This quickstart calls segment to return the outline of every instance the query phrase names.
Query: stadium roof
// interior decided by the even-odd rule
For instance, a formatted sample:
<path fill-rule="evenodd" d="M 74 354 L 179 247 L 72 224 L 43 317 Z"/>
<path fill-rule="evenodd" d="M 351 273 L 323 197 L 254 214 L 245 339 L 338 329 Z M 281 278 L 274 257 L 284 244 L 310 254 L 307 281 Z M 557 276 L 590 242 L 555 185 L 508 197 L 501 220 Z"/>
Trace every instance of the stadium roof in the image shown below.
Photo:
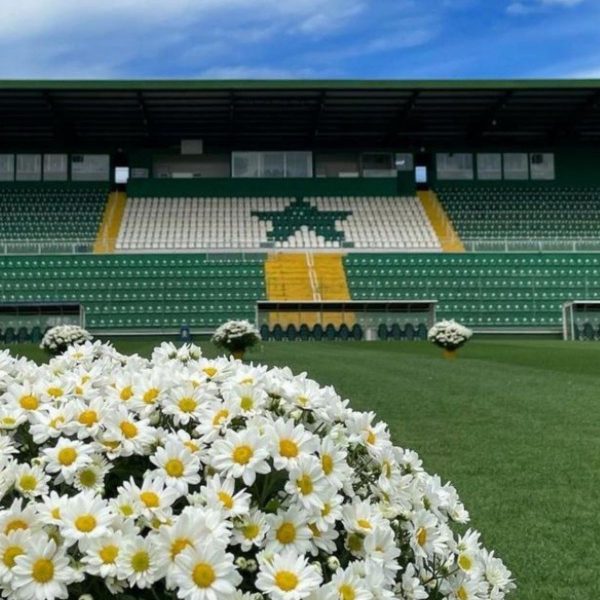
<path fill-rule="evenodd" d="M 600 135 L 600 80 L 581 80 L 361 81 L 339 80 L 257 81 L 162 80 L 146 81 L 20 81 L 0 81 L 0 139 L 5 147 L 11 144 L 101 143 L 159 145 L 178 142 L 181 138 L 199 138 L 216 147 L 260 148 L 293 147 L 402 147 L 430 142 L 495 144 L 521 142 L 540 143 L 599 141 Z"/>

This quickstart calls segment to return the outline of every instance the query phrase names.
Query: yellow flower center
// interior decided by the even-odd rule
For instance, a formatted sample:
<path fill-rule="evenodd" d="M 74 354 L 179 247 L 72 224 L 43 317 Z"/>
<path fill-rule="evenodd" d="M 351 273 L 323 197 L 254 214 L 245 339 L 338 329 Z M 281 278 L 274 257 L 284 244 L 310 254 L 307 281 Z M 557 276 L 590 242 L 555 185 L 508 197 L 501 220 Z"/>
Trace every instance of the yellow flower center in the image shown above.
<path fill-rule="evenodd" d="M 12 417 L 8 416 L 7 416 L 2 419 L 2 425 L 9 427 L 15 425 L 16 423 L 16 419 Z"/>
<path fill-rule="evenodd" d="M 136 425 L 128 421 L 124 421 L 120 423 L 120 429 L 123 434 L 127 439 L 131 439 L 137 436 L 138 432 Z"/>
<path fill-rule="evenodd" d="M 251 540 L 257 537 L 260 532 L 260 528 L 256 523 L 251 523 L 244 526 L 243 530 L 243 534 L 246 539 Z"/>
<path fill-rule="evenodd" d="M 242 410 L 247 411 L 251 411 L 254 407 L 254 402 L 252 398 L 248 396 L 246 396 L 241 398 L 240 402 L 240 406 Z"/>
<path fill-rule="evenodd" d="M 184 446 L 193 453 L 198 451 L 200 448 L 197 444 L 191 441 L 189 441 L 184 443 Z"/>
<path fill-rule="evenodd" d="M 4 532 L 6 535 L 13 531 L 18 530 L 24 530 L 28 529 L 28 523 L 20 519 L 14 519 L 6 524 Z"/>
<path fill-rule="evenodd" d="M 128 401 L 134 394 L 132 387 L 132 386 L 128 385 L 128 386 L 123 387 L 120 393 L 120 399 L 124 401 Z"/>
<path fill-rule="evenodd" d="M 363 545 L 363 539 L 361 535 L 357 533 L 353 533 L 348 536 L 347 540 L 348 548 L 353 552 L 361 552 Z"/>
<path fill-rule="evenodd" d="M 221 409 L 223 410 L 218 411 L 214 417 L 212 422 L 213 426 L 217 426 L 221 424 L 229 415 L 229 411 L 225 409 Z"/>
<path fill-rule="evenodd" d="M 165 470 L 170 477 L 174 477 L 176 478 L 181 477 L 184 473 L 184 465 L 181 460 L 176 458 L 172 458 L 167 461 L 165 465 Z"/>
<path fill-rule="evenodd" d="M 78 420 L 80 424 L 90 427 L 98 422 L 98 416 L 95 410 L 84 410 L 79 416 Z"/>
<path fill-rule="evenodd" d="M 60 509 L 59 507 L 54 507 L 50 512 L 51 515 L 53 519 L 59 520 L 61 518 Z"/>
<path fill-rule="evenodd" d="M 299 397 L 298 395 L 297 401 L 301 406 L 305 407 L 309 402 L 309 398 L 305 396 L 301 395 Z"/>
<path fill-rule="evenodd" d="M 160 392 L 158 388 L 153 388 L 148 389 L 145 393 L 144 392 L 143 399 L 144 403 L 149 404 L 154 404 L 156 401 Z"/>
<path fill-rule="evenodd" d="M 192 578 L 195 584 L 200 588 L 207 588 L 211 586 L 217 577 L 213 568 L 210 564 L 201 562 L 196 564 L 193 570 L 192 574 Z"/>
<path fill-rule="evenodd" d="M 241 445 L 236 447 L 233 451 L 232 457 L 234 462 L 238 464 L 245 465 L 250 461 L 253 456 L 253 451 L 251 447 L 247 445 Z"/>
<path fill-rule="evenodd" d="M 31 575 L 34 580 L 39 583 L 46 583 L 52 580 L 54 576 L 54 565 L 52 561 L 48 559 L 42 558 L 36 561 L 33 565 Z"/>
<path fill-rule="evenodd" d="M 280 455 L 286 458 L 294 458 L 298 456 L 299 450 L 297 444 L 293 441 L 289 439 L 281 439 L 279 443 L 279 449 Z"/>
<path fill-rule="evenodd" d="M 309 523 L 308 526 L 310 530 L 313 535 L 313 537 L 317 537 L 317 538 L 321 536 L 321 532 L 320 531 L 315 523 Z"/>
<path fill-rule="evenodd" d="M 75 394 L 79 396 L 83 395 L 83 391 L 84 391 L 82 387 L 80 386 L 76 386 L 74 390 Z"/>
<path fill-rule="evenodd" d="M 366 519 L 357 519 L 357 523 L 359 526 L 360 527 L 364 529 L 371 529 L 372 527 L 371 523 Z"/>
<path fill-rule="evenodd" d="M 347 584 L 342 584 L 338 589 L 339 595 L 341 600 L 354 600 L 356 596 L 354 588 Z"/>
<path fill-rule="evenodd" d="M 68 466 L 72 465 L 75 461 L 77 457 L 77 452 L 74 448 L 70 447 L 66 447 L 61 449 L 58 453 L 57 457 L 60 464 L 64 466 Z"/>
<path fill-rule="evenodd" d="M 61 397 L 64 393 L 62 389 L 58 387 L 51 387 L 47 389 L 47 394 L 52 397 L 56 398 Z"/>
<path fill-rule="evenodd" d="M 465 588 L 461 584 L 461 586 L 457 591 L 456 593 L 459 600 L 468 600 L 468 594 Z"/>
<path fill-rule="evenodd" d="M 223 506 L 229 510 L 233 509 L 234 503 L 232 496 L 226 492 L 222 491 L 219 491 L 217 495 Z"/>
<path fill-rule="evenodd" d="M 74 522 L 76 529 L 84 533 L 88 533 L 92 531 L 96 528 L 97 522 L 94 516 L 90 514 L 85 514 L 76 518 L 75 522 Z"/>
<path fill-rule="evenodd" d="M 334 464 L 332 457 L 328 454 L 324 454 L 321 458 L 321 462 L 323 471 L 324 471 L 325 475 L 330 475 L 333 470 Z"/>
<path fill-rule="evenodd" d="M 173 559 L 187 547 L 193 544 L 186 538 L 178 538 L 173 541 L 171 545 L 170 550 L 171 559 Z"/>
<path fill-rule="evenodd" d="M 328 516 L 331 511 L 331 506 L 329 503 L 325 502 L 322 510 L 321 511 L 321 516 L 326 517 L 324 516 Z"/>
<path fill-rule="evenodd" d="M 127 504 L 122 504 L 124 505 L 119 506 L 119 509 L 124 516 L 129 517 L 133 515 L 134 511 L 132 506 Z"/>
<path fill-rule="evenodd" d="M 97 482 L 97 475 L 94 470 L 90 469 L 84 469 L 78 473 L 78 479 L 82 486 L 87 487 L 93 487 Z"/>
<path fill-rule="evenodd" d="M 150 558 L 148 554 L 145 550 L 141 550 L 132 555 L 130 563 L 133 570 L 138 573 L 142 572 L 147 571 L 150 565 Z"/>
<path fill-rule="evenodd" d="M 427 532 L 425 528 L 422 527 L 417 530 L 416 535 L 417 541 L 420 546 L 424 546 L 427 540 Z"/>
<path fill-rule="evenodd" d="M 302 495 L 308 495 L 312 493 L 314 488 L 313 483 L 311 477 L 307 474 L 303 474 L 297 481 L 297 486 L 300 491 Z"/>
<path fill-rule="evenodd" d="M 197 406 L 197 402 L 191 397 L 184 397 L 179 400 L 178 405 L 180 410 L 185 413 L 190 413 L 195 410 Z"/>
<path fill-rule="evenodd" d="M 22 490 L 26 492 L 31 492 L 35 490 L 38 482 L 35 476 L 31 474 L 26 474 L 21 477 L 19 481 L 19 485 Z"/>
<path fill-rule="evenodd" d="M 19 403 L 22 408 L 26 410 L 36 410 L 39 406 L 39 401 L 37 397 L 29 394 L 21 396 Z"/>
<path fill-rule="evenodd" d="M 58 416 L 50 420 L 49 426 L 55 429 L 59 426 L 57 425 L 64 423 L 65 420 L 63 416 Z"/>
<path fill-rule="evenodd" d="M 298 577 L 292 572 L 284 570 L 278 571 L 275 575 L 275 582 L 278 587 L 283 591 L 287 592 L 293 590 L 297 587 L 298 583 Z"/>
<path fill-rule="evenodd" d="M 6 567 L 11 568 L 15 566 L 15 558 L 25 553 L 22 547 L 14 545 L 6 547 L 2 557 L 2 561 Z"/>
<path fill-rule="evenodd" d="M 160 503 L 159 496 L 155 492 L 151 491 L 145 491 L 140 494 L 140 498 L 144 505 L 148 508 L 154 508 L 158 507 Z"/>
<path fill-rule="evenodd" d="M 472 560 L 469 556 L 465 554 L 461 554 L 459 557 L 457 562 L 460 568 L 464 571 L 470 571 L 473 565 Z"/>
<path fill-rule="evenodd" d="M 296 528 L 294 524 L 290 522 L 285 522 L 280 525 L 277 531 L 276 536 L 277 540 L 282 544 L 289 544 L 294 542 L 296 538 Z"/>
<path fill-rule="evenodd" d="M 102 548 L 99 552 L 99 556 L 104 564 L 114 564 L 118 556 L 119 552 L 119 548 L 115 545 L 107 545 Z"/>
<path fill-rule="evenodd" d="M 203 372 L 210 378 L 214 377 L 214 375 L 218 372 L 217 368 L 210 366 L 208 366 L 203 368 Z"/>
<path fill-rule="evenodd" d="M 367 443 L 370 445 L 372 445 L 376 443 L 376 436 L 372 429 L 369 429 L 368 432 L 366 439 Z"/>

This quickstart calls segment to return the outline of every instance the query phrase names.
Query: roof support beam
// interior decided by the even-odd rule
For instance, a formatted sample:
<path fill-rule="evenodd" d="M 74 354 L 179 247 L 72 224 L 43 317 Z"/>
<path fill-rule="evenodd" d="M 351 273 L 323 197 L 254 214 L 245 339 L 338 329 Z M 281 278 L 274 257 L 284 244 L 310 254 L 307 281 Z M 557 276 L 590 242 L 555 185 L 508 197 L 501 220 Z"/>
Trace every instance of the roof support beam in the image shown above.
<path fill-rule="evenodd" d="M 485 111 L 483 115 L 467 132 L 466 138 L 472 142 L 480 141 L 490 130 L 494 131 L 498 124 L 498 117 L 502 110 L 506 107 L 513 95 L 513 90 L 508 90 L 510 91 L 503 92 L 498 99 L 489 109 Z"/>

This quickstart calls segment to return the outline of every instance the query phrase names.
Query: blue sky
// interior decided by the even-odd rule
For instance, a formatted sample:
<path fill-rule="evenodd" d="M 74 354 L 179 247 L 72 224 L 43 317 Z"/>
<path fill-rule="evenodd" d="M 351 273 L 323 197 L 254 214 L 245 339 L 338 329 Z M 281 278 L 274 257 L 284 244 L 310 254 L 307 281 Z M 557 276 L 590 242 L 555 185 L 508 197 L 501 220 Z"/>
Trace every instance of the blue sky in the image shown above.
<path fill-rule="evenodd" d="M 74 0 L 4 0 L 0 22 L 0 78 L 413 78 L 600 78 L 600 0 Z"/>

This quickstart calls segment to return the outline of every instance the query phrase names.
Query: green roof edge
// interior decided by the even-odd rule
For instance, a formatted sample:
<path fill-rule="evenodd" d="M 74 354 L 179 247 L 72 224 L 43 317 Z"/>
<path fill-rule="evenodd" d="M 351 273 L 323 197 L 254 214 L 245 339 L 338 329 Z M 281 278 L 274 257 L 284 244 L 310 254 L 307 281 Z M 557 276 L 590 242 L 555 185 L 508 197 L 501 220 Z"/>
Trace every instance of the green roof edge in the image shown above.
<path fill-rule="evenodd" d="M 192 80 L 171 79 L 93 80 L 0 80 L 0 90 L 186 90 L 225 90 L 248 89 L 280 90 L 291 89 L 297 90 L 356 89 L 366 90 L 370 89 L 425 90 L 494 90 L 579 89 L 600 88 L 600 79 L 495 79 L 445 80 L 348 80 L 344 79 L 326 80 Z"/>

